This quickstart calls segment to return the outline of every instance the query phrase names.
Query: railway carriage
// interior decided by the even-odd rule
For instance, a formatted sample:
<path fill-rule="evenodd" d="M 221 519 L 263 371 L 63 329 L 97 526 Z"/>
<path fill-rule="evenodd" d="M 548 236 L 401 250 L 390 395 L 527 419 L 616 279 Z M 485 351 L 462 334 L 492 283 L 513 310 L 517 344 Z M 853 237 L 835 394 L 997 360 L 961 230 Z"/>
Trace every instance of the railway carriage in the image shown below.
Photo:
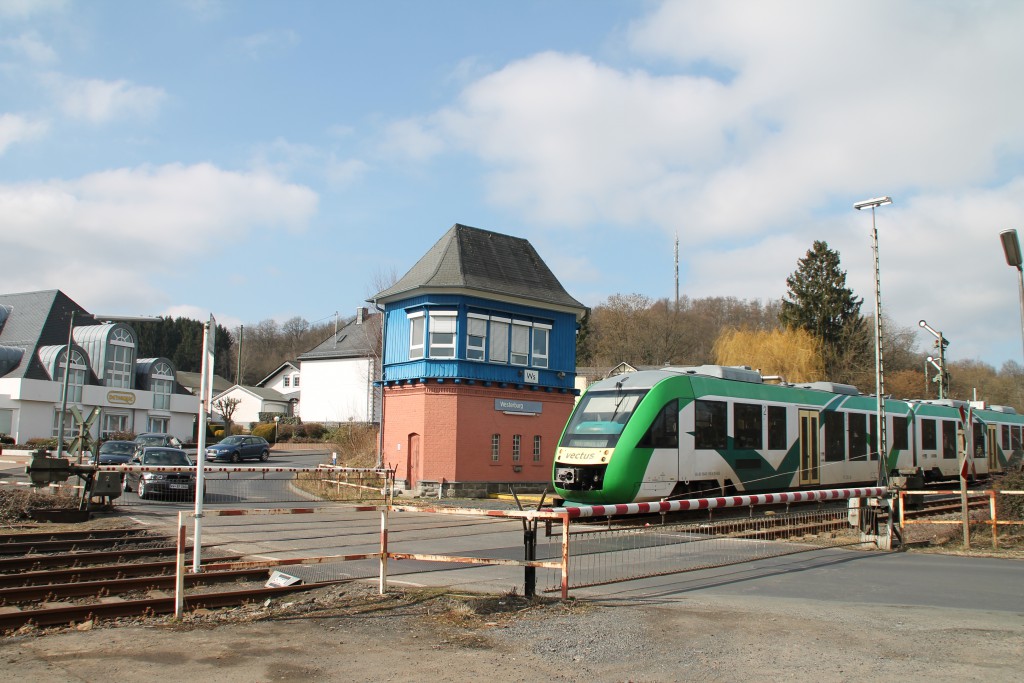
<path fill-rule="evenodd" d="M 822 382 L 797 385 L 765 384 L 759 372 L 743 367 L 704 366 L 633 372 L 594 383 L 581 398 L 562 433 L 553 468 L 553 483 L 558 496 L 573 502 L 597 504 L 840 486 L 875 483 L 879 468 L 876 429 L 876 398 L 860 394 L 853 386 Z M 947 462 L 947 423 L 952 424 L 954 441 L 959 423 L 959 405 L 885 400 L 888 451 L 885 466 L 890 473 L 925 473 L 936 479 L 958 474 L 955 445 L 952 466 Z M 1015 442 L 1019 454 L 1021 417 L 1002 410 L 979 411 L 975 421 L 975 441 L 986 455 L 975 459 L 975 471 L 980 474 L 1004 468 Z M 915 428 L 918 419 L 935 421 L 928 435 Z M 998 448 L 990 434 L 1001 436 L 1005 424 L 1008 448 Z"/>

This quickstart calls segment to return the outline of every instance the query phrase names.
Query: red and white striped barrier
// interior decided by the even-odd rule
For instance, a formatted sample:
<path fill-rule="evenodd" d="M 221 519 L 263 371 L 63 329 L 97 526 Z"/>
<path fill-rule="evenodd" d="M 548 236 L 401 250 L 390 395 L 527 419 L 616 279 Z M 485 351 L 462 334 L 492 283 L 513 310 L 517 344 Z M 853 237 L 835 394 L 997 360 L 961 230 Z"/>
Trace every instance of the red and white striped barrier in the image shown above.
<path fill-rule="evenodd" d="M 866 487 L 864 488 L 819 490 L 694 499 L 609 505 L 579 506 L 567 506 L 559 508 L 553 508 L 550 512 L 566 514 L 570 519 L 581 518 L 658 513 L 788 503 L 851 499 L 883 496 L 888 489 L 881 487 Z"/>

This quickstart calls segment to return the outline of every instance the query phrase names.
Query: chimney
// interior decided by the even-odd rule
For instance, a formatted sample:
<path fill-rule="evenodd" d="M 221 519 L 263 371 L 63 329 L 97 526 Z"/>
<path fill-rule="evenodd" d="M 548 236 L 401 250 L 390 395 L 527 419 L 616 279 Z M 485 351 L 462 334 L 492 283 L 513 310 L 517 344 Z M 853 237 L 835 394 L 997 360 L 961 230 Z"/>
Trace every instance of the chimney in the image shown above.
<path fill-rule="evenodd" d="M 358 307 L 356 311 L 356 324 L 360 325 L 363 324 L 365 318 L 367 314 L 367 309 L 364 307 Z"/>

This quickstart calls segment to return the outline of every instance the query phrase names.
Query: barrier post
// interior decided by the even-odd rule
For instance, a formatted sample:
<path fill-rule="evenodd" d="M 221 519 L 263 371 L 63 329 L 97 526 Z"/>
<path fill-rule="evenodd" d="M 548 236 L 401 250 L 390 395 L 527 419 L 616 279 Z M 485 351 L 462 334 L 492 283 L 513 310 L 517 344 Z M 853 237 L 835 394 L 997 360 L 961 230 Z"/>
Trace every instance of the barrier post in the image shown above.
<path fill-rule="evenodd" d="M 536 527 L 537 521 L 534 519 L 524 519 L 524 559 L 528 562 L 533 562 L 536 558 Z M 536 580 L 536 567 L 528 565 L 524 567 L 524 596 L 529 599 L 535 598 Z"/>
<path fill-rule="evenodd" d="M 992 537 L 993 549 L 998 549 L 998 525 L 996 499 L 996 493 L 993 489 L 988 491 L 990 510 L 990 520 L 992 527 Z"/>
<path fill-rule="evenodd" d="M 568 515 L 562 516 L 562 555 L 561 578 L 561 600 L 568 600 L 569 572 L 569 530 L 570 520 Z"/>
<path fill-rule="evenodd" d="M 384 595 L 387 590 L 387 570 L 388 548 L 388 511 L 390 506 L 386 504 L 381 511 L 380 557 L 379 564 L 379 594 Z"/>
<path fill-rule="evenodd" d="M 186 521 L 186 511 L 179 511 L 178 516 L 178 524 L 176 546 L 176 569 L 175 592 L 175 619 L 179 620 L 183 617 L 184 601 L 184 592 L 185 558 L 187 540 Z"/>

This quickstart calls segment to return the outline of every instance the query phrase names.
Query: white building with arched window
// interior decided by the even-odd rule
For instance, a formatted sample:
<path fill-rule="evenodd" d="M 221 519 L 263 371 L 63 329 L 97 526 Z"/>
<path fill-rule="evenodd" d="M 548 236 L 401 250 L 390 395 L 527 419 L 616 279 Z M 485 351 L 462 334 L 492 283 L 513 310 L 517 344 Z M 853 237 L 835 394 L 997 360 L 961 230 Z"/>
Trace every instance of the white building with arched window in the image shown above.
<path fill-rule="evenodd" d="M 174 364 L 167 358 L 138 358 L 138 335 L 128 323 L 99 321 L 58 290 L 0 295 L 0 433 L 8 434 L 24 445 L 30 439 L 58 436 L 61 405 L 68 406 L 63 422 L 67 440 L 76 434 L 72 407 L 87 416 L 94 408 L 100 410 L 90 432 L 94 439 L 115 432 L 158 432 L 172 434 L 184 442 L 192 441 L 199 400 L 178 386 Z M 65 397 L 64 382 L 69 346 L 71 360 Z"/>

